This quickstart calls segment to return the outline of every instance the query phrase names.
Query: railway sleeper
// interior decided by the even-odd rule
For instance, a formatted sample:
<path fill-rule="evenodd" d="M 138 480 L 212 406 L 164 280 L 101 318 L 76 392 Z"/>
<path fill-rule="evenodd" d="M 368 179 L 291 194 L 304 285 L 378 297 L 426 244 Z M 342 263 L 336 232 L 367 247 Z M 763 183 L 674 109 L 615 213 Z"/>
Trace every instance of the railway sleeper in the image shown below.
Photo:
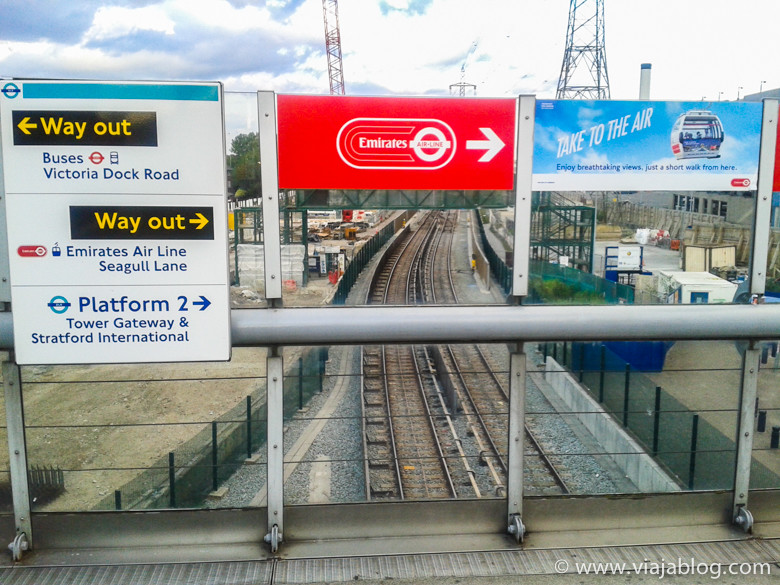
<path fill-rule="evenodd" d="M 371 487 L 371 494 L 372 498 L 379 498 L 396 499 L 396 495 L 394 490 L 382 488 L 375 488 Z"/>
<path fill-rule="evenodd" d="M 389 470 L 393 468 L 391 460 L 383 459 L 378 459 L 376 460 L 369 460 L 368 464 L 369 470 Z"/>
<path fill-rule="evenodd" d="M 388 441 L 387 432 L 383 431 L 385 430 L 381 428 L 372 427 L 374 428 L 367 427 L 365 435 L 366 441 L 368 444 L 375 445 L 382 444 L 387 445 Z"/>
<path fill-rule="evenodd" d="M 383 404 L 374 402 L 375 403 L 365 402 L 364 406 L 366 422 L 369 424 L 379 424 L 374 421 L 386 421 L 388 417 Z"/>

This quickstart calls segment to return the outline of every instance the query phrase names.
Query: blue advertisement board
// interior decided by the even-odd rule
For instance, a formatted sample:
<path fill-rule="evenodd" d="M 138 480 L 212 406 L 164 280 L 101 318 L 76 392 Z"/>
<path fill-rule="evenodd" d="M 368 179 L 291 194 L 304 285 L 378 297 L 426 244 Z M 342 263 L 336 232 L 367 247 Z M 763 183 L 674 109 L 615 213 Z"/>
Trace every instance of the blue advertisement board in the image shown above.
<path fill-rule="evenodd" d="M 538 100 L 536 104 L 534 138 L 533 189 L 581 191 L 602 190 L 629 190 L 743 191 L 756 189 L 763 104 L 755 102 L 678 102 L 642 101 Z"/>

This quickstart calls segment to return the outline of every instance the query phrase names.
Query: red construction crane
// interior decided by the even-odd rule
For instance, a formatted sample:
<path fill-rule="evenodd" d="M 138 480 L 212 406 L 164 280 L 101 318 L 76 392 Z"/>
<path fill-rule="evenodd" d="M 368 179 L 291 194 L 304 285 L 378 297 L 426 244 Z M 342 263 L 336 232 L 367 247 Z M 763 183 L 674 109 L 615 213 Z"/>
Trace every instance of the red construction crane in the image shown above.
<path fill-rule="evenodd" d="M 322 0 L 323 8 L 325 32 L 326 49 L 328 64 L 328 68 L 330 87 L 330 93 L 333 95 L 345 95 L 345 90 L 342 63 L 342 55 L 338 17 L 338 5 L 337 0 Z"/>

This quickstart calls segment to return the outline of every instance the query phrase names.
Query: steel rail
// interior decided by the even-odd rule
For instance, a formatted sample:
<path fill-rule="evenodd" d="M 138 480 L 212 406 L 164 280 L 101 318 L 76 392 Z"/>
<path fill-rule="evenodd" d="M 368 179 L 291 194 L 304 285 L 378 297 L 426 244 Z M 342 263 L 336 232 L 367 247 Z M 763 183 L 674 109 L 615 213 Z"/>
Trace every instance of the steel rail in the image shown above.
<path fill-rule="evenodd" d="M 457 458 L 462 464 L 469 481 L 477 498 L 482 497 L 480 488 L 476 478 L 476 474 L 468 460 L 468 455 L 464 449 L 464 445 L 463 441 L 460 437 L 454 423 L 452 415 L 437 375 L 431 370 L 431 381 L 435 387 L 440 408 L 443 414 L 442 416 L 448 427 L 450 433 L 453 437 L 453 443 L 457 452 Z M 431 363 L 433 359 L 430 354 L 429 347 L 425 346 L 424 351 L 428 362 Z"/>
<path fill-rule="evenodd" d="M 412 391 L 412 396 L 403 392 L 396 398 L 389 382 L 391 367 L 388 360 L 386 348 L 382 347 L 382 359 L 385 414 L 388 425 L 388 434 L 392 449 L 399 499 L 407 499 L 415 488 L 426 490 L 430 487 L 425 480 L 419 487 L 410 485 L 408 491 L 404 483 L 401 468 L 401 454 L 397 446 L 398 432 L 392 420 L 393 410 L 392 404 L 396 400 L 414 400 L 419 406 L 428 420 L 426 427 L 431 436 L 431 448 L 435 450 L 441 475 L 442 487 L 446 489 L 450 496 L 457 497 L 457 493 L 446 463 L 441 444 L 438 438 L 432 413 L 423 388 L 422 376 L 413 348 L 393 348 L 393 352 L 399 360 L 409 359 L 414 370 L 416 391 Z M 418 283 L 416 275 L 426 243 L 435 232 L 435 222 L 429 220 L 421 223 L 420 228 L 409 237 L 397 249 L 387 267 L 381 269 L 383 276 L 377 280 L 378 286 L 384 289 L 379 295 L 377 290 L 368 291 L 368 298 L 381 298 L 384 303 L 414 302 Z M 420 460 L 420 469 L 425 477 L 427 463 L 424 458 Z M 402 382 L 405 374 L 402 370 L 396 378 Z M 408 413 L 410 408 L 409 404 L 403 408 Z M 420 445 L 415 443 L 412 447 L 416 448 Z M 403 281 L 403 287 L 397 286 Z"/>
<path fill-rule="evenodd" d="M 453 345 L 446 345 L 445 347 L 455 370 L 451 374 L 455 375 L 460 382 L 461 389 L 470 407 L 470 411 L 463 410 L 471 426 L 475 438 L 479 443 L 481 449 L 485 447 L 482 443 L 483 437 L 492 454 L 488 456 L 483 452 L 483 458 L 493 477 L 497 488 L 505 486 L 505 482 L 501 480 L 500 474 L 494 467 L 491 460 L 493 457 L 497 460 L 502 471 L 506 474 L 507 468 L 506 463 L 488 428 L 481 411 L 474 398 L 471 389 L 463 376 L 459 357 L 453 349 Z M 475 416 L 478 427 L 470 420 Z M 461 404 L 465 403 L 461 399 Z"/>
<path fill-rule="evenodd" d="M 423 303 L 429 300 L 437 303 L 436 295 L 437 287 L 435 282 L 437 272 L 445 274 L 449 282 L 449 290 L 454 290 L 451 275 L 451 255 L 452 237 L 446 238 L 448 224 L 453 212 L 449 211 L 444 214 L 438 211 L 435 221 L 436 230 L 425 246 L 424 257 L 418 270 L 418 281 L 422 283 L 421 294 Z M 446 407 L 438 387 L 437 376 L 430 364 L 430 359 L 425 360 L 431 372 L 431 379 L 437 387 L 438 396 L 441 402 L 443 412 L 442 416 L 457 447 L 458 457 L 465 471 L 477 497 L 481 497 L 481 492 L 476 479 L 476 474 L 469 464 L 460 439 L 453 423 L 452 418 Z M 442 248 L 445 248 L 446 256 L 446 271 L 436 270 L 440 265 L 438 258 Z M 428 359 L 428 350 L 424 348 L 425 354 Z M 443 464 L 449 469 L 445 459 Z"/>
<path fill-rule="evenodd" d="M 497 489 L 505 487 L 505 483 L 493 464 L 492 457 L 497 458 L 502 469 L 506 474 L 506 466 L 468 386 L 461 372 L 461 367 L 456 352 L 451 345 L 444 345 L 445 352 L 440 352 L 441 357 L 451 363 L 452 372 L 440 372 L 440 375 L 449 375 L 456 378 L 460 383 L 456 388 L 469 426 Z M 430 289 L 430 296 L 434 303 L 440 301 L 458 304 L 459 300 L 453 278 L 452 259 L 453 229 L 446 230 L 454 213 L 448 212 L 444 217 L 442 222 L 443 226 L 435 246 L 429 255 L 433 258 L 427 275 Z M 445 257 L 445 262 L 437 261 L 441 254 Z M 484 455 L 489 449 L 493 454 L 488 457 Z M 446 231 L 450 234 L 450 238 L 443 238 Z M 479 498 L 479 489 L 475 489 Z M 476 416 L 476 423 L 471 419 Z M 468 400 L 464 403 L 463 396 Z M 442 281 L 444 285 L 437 285 Z M 470 409 L 466 410 L 467 405 Z"/>
<path fill-rule="evenodd" d="M 442 448 L 441 440 L 437 431 L 433 416 L 428 399 L 424 390 L 424 384 L 421 373 L 418 360 L 415 352 L 413 352 L 414 357 L 413 362 L 417 379 L 418 387 L 423 406 L 425 410 L 425 415 L 434 443 L 433 447 L 436 449 L 438 459 L 450 494 L 453 498 L 457 498 L 457 491 L 453 481 L 451 472 Z"/>
<path fill-rule="evenodd" d="M 429 212 L 421 225 L 420 230 L 425 226 L 426 230 L 420 238 L 420 244 L 413 250 L 412 263 L 408 272 L 406 295 L 406 304 L 412 304 L 409 300 L 417 301 L 419 290 L 419 297 L 424 298 L 422 287 L 424 283 L 423 276 L 420 272 L 424 267 L 426 253 L 441 231 L 436 216 Z M 452 497 L 457 497 L 457 493 L 448 464 L 444 455 L 439 434 L 436 428 L 429 402 L 424 389 L 424 384 L 421 373 L 420 366 L 414 346 L 410 350 L 417 381 L 417 387 L 433 442 L 432 446 L 436 452 L 447 487 Z"/>
<path fill-rule="evenodd" d="M 527 425 L 524 425 L 526 437 L 530 445 L 538 452 L 535 454 L 530 454 L 537 456 L 553 478 L 554 482 L 559 486 L 563 494 L 569 494 L 570 491 L 565 481 L 560 474 L 557 468 L 552 462 L 544 451 L 533 433 Z"/>
<path fill-rule="evenodd" d="M 475 438 L 482 444 L 481 435 L 487 443 L 492 455 L 483 459 L 488 466 L 497 488 L 505 487 L 498 471 L 494 467 L 491 459 L 495 458 L 504 474 L 507 472 L 507 464 L 494 440 L 493 435 L 472 392 L 471 388 L 463 374 L 460 362 L 463 358 L 462 351 L 458 350 L 451 344 L 446 344 L 445 348 L 453 365 L 453 375 L 459 380 L 461 390 L 472 412 L 466 412 L 467 417 L 476 417 L 477 427 L 470 421 Z M 569 493 L 568 488 L 557 469 L 542 448 L 526 423 L 524 429 L 531 445 L 537 450 L 537 454 L 541 462 L 555 482 L 564 493 Z M 498 378 L 479 345 L 473 344 L 474 349 L 485 371 L 493 382 L 491 386 L 497 390 L 507 404 L 509 400 L 508 394 Z M 457 291 L 452 278 L 451 254 L 452 238 L 449 238 L 446 248 L 446 280 L 449 284 L 441 291 L 458 305 L 459 301 Z M 432 290 L 432 298 L 436 301 L 435 277 L 431 274 Z M 482 388 L 481 393 L 486 396 L 491 390 Z M 436 247 L 434 254 L 438 254 L 440 248 Z M 459 344 L 458 348 L 464 347 Z"/>
<path fill-rule="evenodd" d="M 505 488 L 505 482 L 491 460 L 494 456 L 505 475 L 507 466 L 474 398 L 470 388 L 463 375 L 459 356 L 460 352 L 455 350 L 451 344 L 446 344 L 444 347 L 453 365 L 454 370 L 453 375 L 459 380 L 461 389 L 467 400 L 472 412 L 466 412 L 467 419 L 472 427 L 472 431 L 483 453 L 483 459 L 489 470 L 497 489 Z M 460 303 L 452 275 L 452 237 L 450 237 L 446 249 L 446 280 L 447 284 L 444 291 L 446 295 L 452 298 L 455 304 Z M 474 343 L 475 348 L 500 391 L 503 389 L 489 366 L 480 348 Z M 484 451 L 488 449 L 492 452 L 492 456 L 485 456 Z M 472 416 L 476 417 L 478 427 L 470 420 Z M 482 444 L 482 437 L 487 442 L 486 446 Z"/>
<path fill-rule="evenodd" d="M 387 374 L 388 370 L 386 349 L 384 345 L 380 345 L 379 350 L 381 369 L 380 375 L 384 408 L 384 419 L 386 426 L 388 447 L 391 457 L 392 475 L 395 481 L 398 498 L 402 501 L 405 497 L 400 462 L 397 450 L 397 444 L 391 408 L 391 400 Z M 366 294 L 366 302 L 368 303 L 376 296 L 380 296 L 382 304 L 387 303 L 391 282 L 397 268 L 401 263 L 404 253 L 414 239 L 415 234 L 405 231 L 405 237 L 399 245 L 395 247 L 389 259 L 380 267 L 381 278 L 376 281 L 376 286 L 369 289 Z M 367 463 L 366 467 L 370 469 L 369 452 L 367 445 L 367 438 L 364 432 L 363 441 Z M 371 499 L 371 484 L 369 472 L 366 476 L 367 491 L 367 498 Z M 361 376 L 365 376 L 365 370 L 361 364 Z M 365 347 L 360 353 L 365 354 Z M 365 405 L 365 397 L 361 402 Z"/>
<path fill-rule="evenodd" d="M 386 375 L 383 375 L 383 380 L 385 407 L 387 414 L 387 418 L 389 430 L 389 438 L 393 459 L 393 463 L 395 471 L 395 476 L 398 483 L 398 491 L 400 499 L 404 500 L 404 493 L 402 477 L 396 444 L 395 430 L 391 414 L 390 393 Z M 387 372 L 387 360 L 385 346 L 381 346 L 381 360 L 383 372 Z"/>

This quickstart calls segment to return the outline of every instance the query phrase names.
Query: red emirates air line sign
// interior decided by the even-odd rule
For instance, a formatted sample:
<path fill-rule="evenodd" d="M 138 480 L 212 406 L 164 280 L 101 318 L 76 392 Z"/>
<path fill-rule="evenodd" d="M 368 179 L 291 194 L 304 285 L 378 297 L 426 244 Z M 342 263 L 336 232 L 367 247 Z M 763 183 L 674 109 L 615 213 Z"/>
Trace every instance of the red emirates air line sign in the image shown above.
<path fill-rule="evenodd" d="M 277 95 L 279 187 L 283 189 L 422 189 L 513 190 L 516 111 L 516 99 L 402 98 Z"/>

